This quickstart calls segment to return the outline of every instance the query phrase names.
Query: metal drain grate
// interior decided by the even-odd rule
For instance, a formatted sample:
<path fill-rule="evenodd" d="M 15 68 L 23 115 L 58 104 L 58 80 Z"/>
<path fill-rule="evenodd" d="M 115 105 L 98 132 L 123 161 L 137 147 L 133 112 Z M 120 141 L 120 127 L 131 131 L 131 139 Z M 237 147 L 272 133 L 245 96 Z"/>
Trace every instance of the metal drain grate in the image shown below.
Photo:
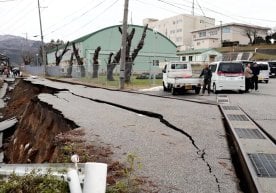
<path fill-rule="evenodd" d="M 221 98 L 229 97 L 226 95 L 218 95 L 218 97 L 223 97 Z"/>
<path fill-rule="evenodd" d="M 235 130 L 237 134 L 240 137 L 238 138 L 253 139 L 265 139 L 265 138 L 262 134 L 258 129 L 251 129 L 239 128 L 235 128 Z"/>
<path fill-rule="evenodd" d="M 225 110 L 239 110 L 239 107 L 237 106 L 223 106 L 221 107 Z"/>
<path fill-rule="evenodd" d="M 276 154 L 264 154 L 261 153 L 257 154 L 248 154 L 249 157 L 253 165 L 256 172 L 257 176 L 262 177 L 271 177 L 275 178 L 276 176 Z"/>
<path fill-rule="evenodd" d="M 230 120 L 233 121 L 249 121 L 249 120 L 245 115 L 241 114 L 231 114 L 227 115 Z"/>
<path fill-rule="evenodd" d="M 221 103 L 229 103 L 229 100 L 227 99 L 218 99 L 218 102 Z"/>

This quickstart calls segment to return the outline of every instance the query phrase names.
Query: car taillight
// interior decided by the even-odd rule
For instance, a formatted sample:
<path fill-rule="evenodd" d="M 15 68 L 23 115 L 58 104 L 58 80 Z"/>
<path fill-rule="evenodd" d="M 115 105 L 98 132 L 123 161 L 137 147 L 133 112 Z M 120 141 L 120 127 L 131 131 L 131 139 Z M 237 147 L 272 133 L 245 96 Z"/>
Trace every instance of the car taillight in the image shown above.
<path fill-rule="evenodd" d="M 225 74 L 223 72 L 219 71 L 217 73 L 218 76 L 223 76 Z"/>

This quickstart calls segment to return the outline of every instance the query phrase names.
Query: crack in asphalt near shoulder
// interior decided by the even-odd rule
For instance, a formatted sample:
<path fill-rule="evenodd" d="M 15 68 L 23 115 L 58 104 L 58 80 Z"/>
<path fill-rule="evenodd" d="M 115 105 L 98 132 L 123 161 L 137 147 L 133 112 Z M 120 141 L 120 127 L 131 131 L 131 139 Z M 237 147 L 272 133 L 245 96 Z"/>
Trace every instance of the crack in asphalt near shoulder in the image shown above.
<path fill-rule="evenodd" d="M 214 179 L 215 177 L 215 181 L 217 184 L 218 192 L 221 192 L 220 183 L 216 175 L 214 174 L 213 173 L 212 168 L 208 161 L 206 159 L 206 154 L 205 149 L 201 149 L 196 145 L 195 141 L 191 135 L 183 130 L 175 126 L 165 119 L 164 119 L 163 115 L 156 113 L 148 111 L 136 109 L 122 105 L 111 102 L 101 100 L 97 99 L 94 99 L 80 95 L 74 93 L 70 91 L 69 92 L 73 95 L 82 98 L 90 100 L 95 102 L 109 105 L 123 109 L 129 111 L 144 115 L 150 117 L 159 119 L 161 123 L 162 123 L 168 127 L 182 134 L 188 138 L 191 142 L 194 147 L 197 151 L 196 153 L 200 156 L 201 160 L 205 163 L 208 168 L 210 174 L 213 174 Z"/>

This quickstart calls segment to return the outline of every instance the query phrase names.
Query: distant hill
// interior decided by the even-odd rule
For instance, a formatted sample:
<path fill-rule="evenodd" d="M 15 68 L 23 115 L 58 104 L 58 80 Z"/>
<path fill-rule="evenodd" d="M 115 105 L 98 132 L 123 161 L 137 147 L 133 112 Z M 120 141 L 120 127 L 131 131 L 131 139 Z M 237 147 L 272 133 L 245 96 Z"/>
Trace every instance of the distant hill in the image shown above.
<path fill-rule="evenodd" d="M 37 53 L 39 53 L 39 48 L 41 44 L 41 42 L 40 41 L 28 40 L 22 37 L 9 35 L 0 35 L 0 52 L 10 58 L 10 63 L 11 65 L 15 65 L 22 64 L 23 63 L 22 56 L 21 58 L 23 52 L 24 54 L 26 51 L 30 52 L 33 57 L 35 58 Z"/>

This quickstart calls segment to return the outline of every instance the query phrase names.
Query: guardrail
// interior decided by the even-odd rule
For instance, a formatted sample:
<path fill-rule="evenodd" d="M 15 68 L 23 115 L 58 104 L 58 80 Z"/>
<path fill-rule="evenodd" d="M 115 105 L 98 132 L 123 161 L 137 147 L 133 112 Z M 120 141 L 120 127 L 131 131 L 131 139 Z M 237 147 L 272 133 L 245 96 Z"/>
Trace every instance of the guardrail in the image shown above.
<path fill-rule="evenodd" d="M 46 174 L 50 172 L 51 175 L 58 177 L 58 179 L 63 180 L 68 182 L 71 193 L 105 193 L 106 189 L 107 164 L 103 163 L 97 163 L 92 162 L 88 163 L 81 163 L 77 164 L 77 169 L 75 164 L 64 164 L 60 163 L 50 164 L 0 164 L 0 175 L 6 177 L 12 174 L 15 174 L 19 176 L 23 176 L 32 172 L 35 171 L 36 174 Z M 83 184 L 83 189 L 82 191 L 81 184 Z"/>

